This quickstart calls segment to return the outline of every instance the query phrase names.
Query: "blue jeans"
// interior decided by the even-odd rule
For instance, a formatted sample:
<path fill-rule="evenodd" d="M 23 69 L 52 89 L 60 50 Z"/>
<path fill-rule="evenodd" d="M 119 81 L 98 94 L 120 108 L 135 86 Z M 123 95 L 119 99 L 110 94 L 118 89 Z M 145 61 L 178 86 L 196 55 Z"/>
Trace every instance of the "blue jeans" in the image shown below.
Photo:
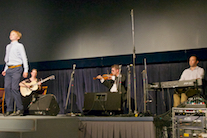
<path fill-rule="evenodd" d="M 10 112 L 14 110 L 14 101 L 16 102 L 17 110 L 23 110 L 23 106 L 21 96 L 19 89 L 19 83 L 21 78 L 21 74 L 22 74 L 23 69 L 20 65 L 20 67 L 18 67 L 11 69 L 7 69 L 6 74 L 4 80 L 5 95 L 5 99 L 7 107 L 7 112 Z"/>

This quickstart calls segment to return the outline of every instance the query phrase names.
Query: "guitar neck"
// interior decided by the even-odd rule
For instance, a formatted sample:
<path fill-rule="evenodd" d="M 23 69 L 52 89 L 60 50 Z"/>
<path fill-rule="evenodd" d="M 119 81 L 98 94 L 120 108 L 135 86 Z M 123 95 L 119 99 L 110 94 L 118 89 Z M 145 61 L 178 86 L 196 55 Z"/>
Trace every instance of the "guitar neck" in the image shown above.
<path fill-rule="evenodd" d="M 50 78 L 46 78 L 42 80 L 41 79 L 40 83 L 43 83 L 49 80 L 50 80 Z"/>
<path fill-rule="evenodd" d="M 47 81 L 51 79 L 54 79 L 54 75 L 51 76 L 46 78 L 38 82 L 42 83 Z M 37 85 L 38 85 L 38 83 L 37 83 L 32 86 Z"/>

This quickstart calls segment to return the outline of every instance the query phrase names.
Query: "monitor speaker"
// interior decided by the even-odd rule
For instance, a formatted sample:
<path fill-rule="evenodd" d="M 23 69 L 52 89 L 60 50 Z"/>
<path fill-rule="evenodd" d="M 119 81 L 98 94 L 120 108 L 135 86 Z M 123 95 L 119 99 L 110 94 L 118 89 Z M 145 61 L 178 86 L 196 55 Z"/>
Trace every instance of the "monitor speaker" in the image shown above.
<path fill-rule="evenodd" d="M 122 110 L 121 93 L 103 92 L 101 93 L 85 93 L 84 98 L 84 105 L 83 110 L 84 112 L 97 111 L 115 112 L 120 112 Z"/>
<path fill-rule="evenodd" d="M 55 96 L 52 94 L 49 94 L 45 95 L 41 95 L 37 97 L 36 101 L 32 102 L 29 106 L 29 114 L 32 115 L 48 115 L 55 116 L 59 113 L 60 109 Z"/>

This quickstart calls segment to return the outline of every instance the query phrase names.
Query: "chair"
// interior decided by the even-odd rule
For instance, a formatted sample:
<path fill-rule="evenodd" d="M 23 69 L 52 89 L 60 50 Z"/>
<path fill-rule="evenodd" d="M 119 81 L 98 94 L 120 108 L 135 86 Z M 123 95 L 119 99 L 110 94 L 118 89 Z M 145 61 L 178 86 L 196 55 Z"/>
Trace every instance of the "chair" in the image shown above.
<path fill-rule="evenodd" d="M 5 99 L 5 93 L 4 88 L 0 88 L 0 107 L 2 108 L 2 112 L 4 115 L 5 111 L 4 113 Z M 42 86 L 42 91 L 43 91 L 42 95 L 46 95 L 48 87 L 49 86 Z"/>
<path fill-rule="evenodd" d="M 46 95 L 48 87 L 49 86 L 42 86 L 42 91 L 43 91 L 42 95 Z"/>
<path fill-rule="evenodd" d="M 0 88 L 0 107 L 2 108 L 2 112 L 4 115 L 4 111 L 5 101 L 4 103 L 5 99 L 5 92 L 4 88 Z"/>

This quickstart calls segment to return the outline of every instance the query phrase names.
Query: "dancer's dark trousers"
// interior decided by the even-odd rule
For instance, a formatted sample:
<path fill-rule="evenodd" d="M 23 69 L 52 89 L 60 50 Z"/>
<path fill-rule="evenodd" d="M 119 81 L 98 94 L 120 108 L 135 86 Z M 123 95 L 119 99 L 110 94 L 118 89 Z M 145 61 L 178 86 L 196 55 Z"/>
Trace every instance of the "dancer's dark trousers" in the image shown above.
<path fill-rule="evenodd" d="M 21 74 L 22 74 L 23 69 L 20 65 L 20 67 L 17 67 L 12 69 L 8 69 L 6 70 L 6 74 L 4 80 L 5 95 L 5 99 L 7 108 L 7 112 L 12 112 L 14 109 L 14 100 L 16 103 L 17 110 L 23 110 L 23 106 L 21 98 L 21 95 L 19 89 L 19 83 L 21 78 Z"/>

